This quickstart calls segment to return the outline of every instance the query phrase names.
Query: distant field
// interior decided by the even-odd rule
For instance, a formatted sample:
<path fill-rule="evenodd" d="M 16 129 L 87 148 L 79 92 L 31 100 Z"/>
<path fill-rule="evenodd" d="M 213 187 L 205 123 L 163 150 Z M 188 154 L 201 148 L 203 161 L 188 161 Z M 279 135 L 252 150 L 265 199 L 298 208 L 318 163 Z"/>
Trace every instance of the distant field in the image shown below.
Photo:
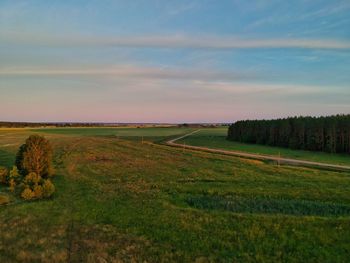
<path fill-rule="evenodd" d="M 205 146 L 211 148 L 240 151 L 245 152 L 261 154 L 268 155 L 273 155 L 278 156 L 279 154 L 283 157 L 304 160 L 328 163 L 335 164 L 339 164 L 350 165 L 350 155 L 342 154 L 332 154 L 320 152 L 313 152 L 307 151 L 293 150 L 285 148 L 273 147 L 262 145 L 251 144 L 247 144 L 236 142 L 226 140 L 227 132 L 227 127 L 223 128 L 203 129 L 197 133 L 176 142 L 185 143 L 189 145 L 200 146 Z"/>
<path fill-rule="evenodd" d="M 14 156 L 7 154 L 7 151 L 17 149 L 24 141 L 29 134 L 41 134 L 49 139 L 53 138 L 58 139 L 67 136 L 72 136 L 77 137 L 84 136 L 113 137 L 125 140 L 138 141 L 162 142 L 171 138 L 179 136 L 195 130 L 191 128 L 165 127 L 130 128 L 123 128 L 125 127 L 117 128 L 103 127 L 91 128 L 83 127 L 81 128 L 52 128 L 30 129 L 28 128 L 24 129 L 18 128 L 0 128 L 0 160 L 2 159 L 4 165 L 11 166 L 14 161 Z"/>
<path fill-rule="evenodd" d="M 141 144 L 139 140 L 123 140 L 131 135 L 165 138 L 184 133 L 185 129 L 169 130 L 151 129 L 120 130 L 127 137 L 102 136 L 98 135 L 114 135 L 118 130 L 38 130 L 47 136 L 54 146 L 56 175 L 54 179 L 57 191 L 51 200 L 22 203 L 12 197 L 5 187 L 0 186 L 0 199 L 5 203 L 10 195 L 11 204 L 7 206 L 0 206 L 0 262 L 68 262 L 266 262 L 348 262 L 350 245 L 350 174 L 292 167 L 277 167 L 256 161 L 215 154 L 188 151 L 163 145 Z M 11 165 L 18 147 L 33 130 L 0 130 L 0 165 Z M 224 136 L 225 129 L 214 129 L 202 132 L 219 141 L 217 137 Z M 201 138 L 205 143 L 209 139 Z"/>
<path fill-rule="evenodd" d="M 54 128 L 34 129 L 31 131 L 46 134 L 76 135 L 83 136 L 117 136 L 131 139 L 136 140 L 141 140 L 143 136 L 147 140 L 153 141 L 160 140 L 165 139 L 163 138 L 184 134 L 193 130 L 194 129 L 189 128 L 167 127 L 161 127 L 139 128 L 123 128 L 125 127 L 117 128 L 108 128 L 110 127 L 102 128 L 98 128 Z"/>

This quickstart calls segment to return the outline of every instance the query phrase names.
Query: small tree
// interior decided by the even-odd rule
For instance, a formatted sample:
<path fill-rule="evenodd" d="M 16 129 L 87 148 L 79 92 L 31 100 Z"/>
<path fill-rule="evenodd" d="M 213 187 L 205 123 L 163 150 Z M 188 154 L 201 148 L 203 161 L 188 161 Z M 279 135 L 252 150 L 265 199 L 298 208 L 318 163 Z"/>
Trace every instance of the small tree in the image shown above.
<path fill-rule="evenodd" d="M 25 144 L 21 146 L 16 156 L 16 165 L 21 174 L 24 176 L 32 172 L 36 174 L 45 179 L 50 177 L 53 173 L 52 160 L 52 148 L 48 140 L 41 136 L 37 135 L 32 135 L 26 140 Z"/>
<path fill-rule="evenodd" d="M 12 168 L 7 179 L 9 187 L 10 187 L 10 191 L 13 192 L 15 191 L 15 187 L 17 186 L 21 179 L 21 177 L 16 166 L 12 166 L 14 167 Z"/>

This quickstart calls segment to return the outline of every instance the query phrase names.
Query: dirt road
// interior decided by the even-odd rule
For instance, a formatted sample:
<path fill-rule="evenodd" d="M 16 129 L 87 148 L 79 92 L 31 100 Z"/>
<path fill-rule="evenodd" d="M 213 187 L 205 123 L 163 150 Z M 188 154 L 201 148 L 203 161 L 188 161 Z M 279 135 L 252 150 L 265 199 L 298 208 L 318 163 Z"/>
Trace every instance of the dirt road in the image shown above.
<path fill-rule="evenodd" d="M 200 131 L 201 130 L 197 130 L 177 138 L 167 141 L 166 144 L 170 146 L 177 147 L 194 150 L 229 155 L 246 158 L 259 160 L 266 161 L 272 161 L 278 164 L 283 164 L 299 166 L 307 167 L 320 168 L 341 171 L 350 171 L 350 166 L 331 164 L 317 162 L 301 160 L 286 158 L 281 158 L 277 156 L 264 155 L 237 151 L 233 151 L 203 147 L 199 146 L 194 146 L 183 144 L 175 143 L 177 141 L 192 135 Z"/>

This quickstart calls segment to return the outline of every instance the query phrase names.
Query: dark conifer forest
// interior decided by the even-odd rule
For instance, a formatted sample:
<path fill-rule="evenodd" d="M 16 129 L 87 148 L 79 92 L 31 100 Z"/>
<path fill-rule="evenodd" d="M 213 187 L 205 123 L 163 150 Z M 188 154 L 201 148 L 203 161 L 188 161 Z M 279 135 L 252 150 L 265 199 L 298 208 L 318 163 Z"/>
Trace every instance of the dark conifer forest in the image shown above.
<path fill-rule="evenodd" d="M 350 153 L 350 115 L 338 115 L 326 117 L 295 117 L 272 120 L 254 120 L 238 121 L 230 126 L 228 132 L 228 140 L 246 143 L 258 144 L 274 146 L 313 151 L 322 151 L 332 153 Z"/>

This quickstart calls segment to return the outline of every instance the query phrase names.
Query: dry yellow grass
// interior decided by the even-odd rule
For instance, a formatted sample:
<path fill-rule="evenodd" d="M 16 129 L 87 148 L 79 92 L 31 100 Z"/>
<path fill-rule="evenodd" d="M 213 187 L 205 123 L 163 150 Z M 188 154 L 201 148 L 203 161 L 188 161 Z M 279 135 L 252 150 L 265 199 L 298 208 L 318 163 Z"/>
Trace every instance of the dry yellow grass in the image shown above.
<path fill-rule="evenodd" d="M 241 158 L 239 159 L 246 163 L 256 165 L 261 165 L 265 163 L 259 160 L 247 159 Z"/>

